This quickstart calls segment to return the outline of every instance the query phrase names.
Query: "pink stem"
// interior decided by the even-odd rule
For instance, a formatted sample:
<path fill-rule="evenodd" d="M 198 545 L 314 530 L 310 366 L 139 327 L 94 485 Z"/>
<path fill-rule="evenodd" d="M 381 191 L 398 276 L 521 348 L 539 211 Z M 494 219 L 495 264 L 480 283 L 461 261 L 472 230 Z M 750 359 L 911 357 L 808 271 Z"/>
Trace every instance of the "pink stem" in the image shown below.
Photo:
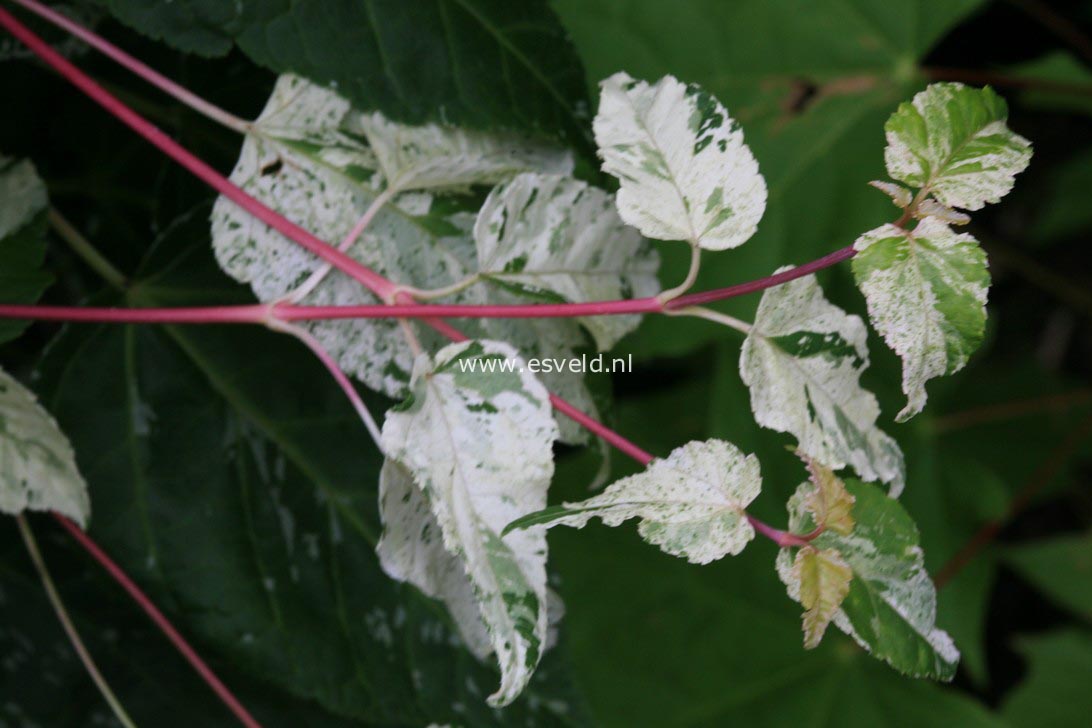
<path fill-rule="evenodd" d="M 819 533 L 815 532 L 806 536 L 800 536 L 784 531 L 772 527 L 750 514 L 747 514 L 747 519 L 757 532 L 765 536 L 775 542 L 778 546 L 783 547 L 796 546 L 794 547 L 806 546 Z"/>
<path fill-rule="evenodd" d="M 146 595 L 110 557 L 86 534 L 74 523 L 57 513 L 52 513 L 54 517 L 69 533 L 108 573 L 131 597 L 172 643 L 195 670 L 239 720 L 244 725 L 250 728 L 260 728 L 260 724 L 249 713 Z"/>
<path fill-rule="evenodd" d="M 0 319 L 14 319 L 71 322 L 188 324 L 239 323 L 262 323 L 269 319 L 270 306 L 261 305 L 161 308 L 107 308 L 23 305 L 0 305 Z"/>

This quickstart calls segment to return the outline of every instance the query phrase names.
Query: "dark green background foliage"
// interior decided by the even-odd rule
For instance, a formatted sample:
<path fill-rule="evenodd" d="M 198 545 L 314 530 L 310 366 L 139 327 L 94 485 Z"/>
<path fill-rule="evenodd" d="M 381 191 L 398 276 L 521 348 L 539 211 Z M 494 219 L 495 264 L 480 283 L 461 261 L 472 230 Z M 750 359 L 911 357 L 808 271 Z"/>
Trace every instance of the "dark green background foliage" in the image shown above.
<path fill-rule="evenodd" d="M 1092 277 L 1087 250 L 1092 233 L 1091 4 L 956 0 L 554 0 L 245 0 L 105 1 L 99 31 L 217 103 L 245 116 L 258 112 L 278 70 L 293 70 L 337 86 L 359 104 L 405 120 L 444 119 L 486 128 L 520 128 L 567 139 L 586 156 L 595 80 L 621 69 L 650 80 L 668 72 L 714 92 L 741 123 L 770 186 L 769 207 L 756 236 L 737 251 L 706 255 L 699 289 L 745 281 L 834 250 L 894 216 L 895 207 L 865 183 L 882 175 L 883 121 L 900 102 L 943 73 L 1004 81 L 1012 129 L 1034 141 L 1036 158 L 1003 204 L 977 215 L 971 230 L 989 252 L 993 280 L 987 341 L 962 373 L 931 383 L 927 411 L 904 426 L 889 420 L 901 405 L 898 360 L 874 337 L 865 383 L 881 397 L 884 423 L 906 451 L 909 473 L 903 503 L 920 526 L 928 566 L 935 575 L 986 523 L 1001 523 L 999 536 L 940 588 L 940 623 L 964 650 L 960 673 L 950 687 L 901 678 L 833 630 L 813 653 L 802 650 L 798 611 L 773 573 L 774 546 L 757 541 L 740 556 L 700 568 L 662 554 L 624 528 L 551 531 L 551 570 L 567 608 L 560 648 L 550 653 L 524 698 L 500 713 L 483 705 L 497 675 L 457 646 L 440 607 L 382 575 L 374 554 L 378 457 L 337 389 L 300 346 L 273 334 L 239 328 L 35 326 L 0 350 L 0 363 L 35 389 L 72 439 L 94 498 L 91 534 L 142 584 L 266 725 L 722 725 L 744 720 L 753 725 L 1078 725 L 1087 720 L 1092 672 L 1092 445 Z M 55 203 L 131 280 L 125 291 L 110 290 L 57 240 L 50 240 L 47 265 L 57 278 L 43 301 L 141 306 L 239 302 L 250 295 L 215 270 L 206 220 L 211 194 L 39 65 L 9 57 L 2 41 L 0 151 L 34 159 Z M 620 348 L 635 355 L 636 372 L 616 377 L 612 425 L 659 455 L 692 438 L 722 437 L 761 457 L 765 484 L 755 513 L 777 525 L 785 522 L 784 502 L 803 476 L 783 436 L 756 428 L 738 371 L 739 337 L 705 322 L 651 317 Z M 62 591 L 102 668 L 138 721 L 148 725 L 233 725 L 233 720 L 133 606 L 48 519 L 32 518 Z M 0 725 L 84 726 L 107 713 L 49 610 L 12 524 L 0 530 Z M 222 171 L 231 169 L 240 141 L 89 54 L 77 54 L 77 63 Z M 594 452 L 561 451 L 551 500 L 580 499 L 597 464 Z M 865 308 L 845 266 L 821 275 L 831 299 L 856 314 Z M 664 244 L 664 282 L 682 277 L 686 252 Z M 758 303 L 754 296 L 726 302 L 722 310 L 749 319 Z M 1018 77 L 1078 86 L 1013 86 Z M 1030 487 L 1035 496 L 1014 515 L 1009 510 Z M 615 475 L 635 469 L 617 456 Z"/>

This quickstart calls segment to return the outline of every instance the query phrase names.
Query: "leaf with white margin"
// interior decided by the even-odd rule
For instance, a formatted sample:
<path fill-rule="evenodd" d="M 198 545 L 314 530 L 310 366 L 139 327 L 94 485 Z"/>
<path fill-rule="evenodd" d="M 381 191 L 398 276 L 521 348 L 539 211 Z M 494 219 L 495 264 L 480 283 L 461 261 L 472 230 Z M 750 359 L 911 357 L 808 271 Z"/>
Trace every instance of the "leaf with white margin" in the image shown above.
<path fill-rule="evenodd" d="M 687 85 L 668 75 L 652 85 L 619 72 L 601 83 L 600 107 L 593 126 L 605 170 L 620 180 L 617 204 L 622 219 L 652 239 L 683 240 L 711 251 L 738 247 L 753 235 L 766 207 L 767 189 L 755 158 L 743 140 L 743 133 L 718 100 L 695 84 Z"/>
<path fill-rule="evenodd" d="M 54 420 L 38 403 L 34 395 L 0 368 L 0 511 L 16 516 L 26 510 L 55 511 L 85 528 L 90 514 L 90 503 L 86 484 L 77 467 L 71 445 Z"/>
<path fill-rule="evenodd" d="M 902 388 L 909 402 L 895 418 L 904 421 L 922 411 L 927 399 L 925 384 L 928 379 L 960 371 L 983 339 L 987 315 L 985 307 L 990 280 L 985 253 L 972 235 L 956 233 L 940 220 L 926 217 L 911 232 L 889 224 L 863 234 L 853 245 L 857 253 L 851 265 L 858 286 L 866 298 L 870 319 L 885 341 L 903 360 Z"/>
<path fill-rule="evenodd" d="M 346 236 L 385 187 L 385 177 L 375 152 L 362 135 L 363 116 L 335 93 L 291 75 L 280 76 L 264 110 L 247 135 L 230 180 L 295 223 L 335 246 Z M 424 289 L 445 287 L 472 274 L 452 248 L 468 239 L 476 208 L 469 197 L 404 191 L 380 209 L 348 254 L 393 281 Z M 212 211 L 213 246 L 221 268 L 238 281 L 249 284 L 262 302 L 279 300 L 325 266 L 322 261 L 221 197 Z M 372 388 L 394 398 L 404 393 L 414 359 L 395 320 L 360 320 L 308 322 L 307 327 L 345 370 Z M 531 142 L 516 142 L 514 137 L 479 136 L 475 144 L 429 145 L 438 158 L 438 166 L 429 170 L 423 155 L 407 168 L 413 173 L 405 179 L 436 187 L 441 169 L 450 170 L 447 181 L 460 188 L 477 183 L 491 184 L 516 169 L 520 157 L 513 148 L 542 150 Z M 377 299 L 347 276 L 334 269 L 301 303 L 311 305 L 343 305 L 377 303 Z M 554 156 L 536 152 L 522 161 L 543 161 L 551 171 L 570 164 L 568 152 L 557 151 Z M 421 326 L 419 335 L 426 349 L 442 346 L 442 338 Z M 452 302 L 479 303 L 469 293 L 455 296 Z M 438 132 L 431 128 L 421 134 L 432 141 Z M 461 157 L 458 153 L 481 154 L 490 159 Z M 492 158 L 509 157 L 506 168 Z M 391 142 L 387 139 L 376 143 L 384 150 Z"/>
<path fill-rule="evenodd" d="M 739 554 L 754 536 L 754 530 L 747 518 L 745 510 L 761 491 L 760 465 L 755 455 L 746 455 L 730 443 L 713 439 L 705 441 L 693 441 L 673 450 L 667 458 L 653 460 L 643 472 L 615 482 L 598 495 L 579 503 L 567 503 L 530 514 L 509 524 L 505 532 L 528 529 L 532 532 L 543 532 L 530 527 L 562 525 L 583 528 L 592 517 L 599 517 L 607 526 L 616 526 L 631 518 L 641 518 L 638 531 L 644 539 L 670 554 L 685 558 L 693 564 L 706 564 L 730 554 Z"/>
<path fill-rule="evenodd" d="M 875 396 L 860 385 L 860 375 L 868 365 L 867 332 L 862 320 L 827 302 L 813 274 L 765 290 L 753 326 L 742 347 L 740 362 L 741 378 L 750 389 L 752 410 L 759 425 L 796 436 L 801 452 L 836 470 L 851 465 L 864 480 L 881 480 L 889 484 L 892 498 L 901 492 L 905 479 L 903 455 L 896 441 L 875 425 L 880 410 Z"/>
<path fill-rule="evenodd" d="M 799 600 L 806 610 L 802 617 L 805 649 L 814 649 L 820 643 L 828 625 L 834 617 L 849 591 L 853 572 L 835 549 L 817 549 L 811 545 L 798 549 L 791 570 L 791 579 L 797 586 Z"/>
<path fill-rule="evenodd" d="M 405 467 L 424 496 L 437 523 L 445 550 L 458 557 L 469 579 L 501 671 L 501 687 L 488 699 L 492 706 L 505 706 L 518 696 L 539 662 L 547 635 L 546 542 L 543 532 L 500 535 L 506 523 L 545 506 L 547 489 L 553 474 L 553 441 L 559 436 L 546 389 L 529 373 L 511 345 L 492 341 L 470 341 L 449 345 L 438 352 L 433 362 L 424 354 L 416 362 L 408 400 L 388 412 L 382 433 L 382 447 L 387 456 Z"/>
<path fill-rule="evenodd" d="M 52 276 L 43 268 L 46 251 L 46 237 L 48 200 L 46 187 L 29 160 L 18 160 L 0 154 L 0 294 L 4 303 L 30 304 L 36 301 L 52 280 Z M 0 344 L 13 339 L 25 329 L 28 321 L 0 321 Z"/>
<path fill-rule="evenodd" d="M 834 623 L 874 656 L 885 661 L 897 670 L 911 676 L 950 680 L 954 676 L 959 659 L 959 652 L 946 632 L 936 628 L 936 589 L 925 567 L 916 524 L 898 501 L 888 497 L 874 485 L 848 480 L 846 486 L 855 499 L 856 526 L 847 537 L 827 530 L 811 541 L 814 548 L 836 550 L 854 572 L 849 592 L 834 617 Z M 804 482 L 789 501 L 789 529 L 795 533 L 804 533 L 814 529 L 814 522 L 804 506 L 812 485 Z M 777 571 L 791 598 L 800 601 L 800 585 L 793 573 L 793 548 L 782 548 L 776 560 Z"/>
<path fill-rule="evenodd" d="M 611 196 L 574 178 L 525 172 L 493 190 L 481 208 L 474 229 L 480 276 L 526 298 L 547 302 L 575 302 L 604 301 L 654 296 L 660 289 L 656 274 L 660 257 L 636 230 L 625 225 L 618 216 Z M 600 351 L 606 351 L 641 322 L 639 315 L 584 317 L 579 319 L 593 336 Z"/>
<path fill-rule="evenodd" d="M 893 179 L 928 190 L 944 205 L 976 211 L 986 204 L 996 202 L 1011 190 L 1015 176 L 1026 168 L 1032 155 L 1030 142 L 1006 127 L 1007 105 L 991 88 L 971 88 L 958 83 L 935 83 L 915 95 L 912 101 L 902 103 L 885 125 L 887 143 L 885 159 L 888 172 Z"/>

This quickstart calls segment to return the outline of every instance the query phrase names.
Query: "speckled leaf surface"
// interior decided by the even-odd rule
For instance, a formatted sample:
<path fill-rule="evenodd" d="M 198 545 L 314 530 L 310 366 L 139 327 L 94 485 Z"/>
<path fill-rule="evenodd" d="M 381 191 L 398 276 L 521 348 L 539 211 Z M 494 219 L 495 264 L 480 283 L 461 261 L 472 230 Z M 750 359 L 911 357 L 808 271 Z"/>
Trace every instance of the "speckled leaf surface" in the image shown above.
<path fill-rule="evenodd" d="M 474 230 L 480 274 L 488 281 L 534 301 L 569 302 L 604 301 L 652 296 L 659 292 L 657 254 L 636 230 L 622 223 L 608 194 L 575 179 L 527 172 L 494 189 L 480 210 Z M 613 316 L 605 317 L 584 317 L 580 320 L 593 336 L 600 350 L 606 351 L 639 324 L 640 316 Z"/>
<path fill-rule="evenodd" d="M 871 321 L 887 343 L 903 360 L 902 388 L 909 401 L 895 419 L 903 421 L 922 411 L 927 399 L 925 384 L 929 379 L 960 371 L 982 341 L 986 320 L 986 303 L 990 281 L 986 255 L 972 235 L 953 232 L 942 220 L 926 217 L 911 232 L 889 224 L 865 233 L 853 244 L 858 253 L 852 260 L 852 269 L 858 285 L 865 296 Z"/>
<path fill-rule="evenodd" d="M 855 499 L 856 526 L 848 536 L 827 529 L 811 542 L 815 548 L 836 551 L 853 572 L 848 592 L 833 622 L 870 653 L 908 676 L 952 680 L 959 660 L 959 652 L 948 634 L 936 627 L 936 590 L 925 567 L 916 524 L 898 501 L 888 497 L 877 486 L 850 480 L 845 484 Z M 814 528 L 814 522 L 806 507 L 806 499 L 813 486 L 805 482 L 788 502 L 790 531 L 805 534 Z M 800 582 L 795 574 L 793 549 L 782 549 L 777 556 L 777 570 L 792 599 L 801 600 Z"/>
<path fill-rule="evenodd" d="M 0 286 L 4 303 L 31 303 L 37 300 L 53 278 L 42 269 L 46 250 L 45 233 L 48 202 L 46 188 L 30 161 L 13 159 L 0 154 Z M 16 337 L 27 325 L 23 321 L 0 321 L 0 344 Z"/>
<path fill-rule="evenodd" d="M 382 446 L 388 457 L 404 466 L 427 501 L 437 523 L 444 548 L 458 558 L 473 587 L 475 598 L 501 671 L 501 687 L 489 699 L 492 705 L 503 706 L 515 699 L 531 677 L 544 649 L 547 631 L 545 535 L 542 531 L 500 535 L 506 523 L 544 507 L 553 468 L 552 444 L 558 435 L 546 389 L 527 371 L 511 345 L 489 341 L 472 341 L 449 345 L 437 353 L 434 363 L 426 355 L 417 360 L 408 400 L 388 413 L 382 432 Z M 512 365 L 516 371 L 502 371 L 504 364 Z"/>
<path fill-rule="evenodd" d="M 885 160 L 891 178 L 919 188 L 926 188 L 944 205 L 977 211 L 987 203 L 996 202 L 1012 188 L 1015 176 L 1027 166 L 1031 156 L 1030 142 L 1006 128 L 1007 106 L 1004 100 L 988 87 L 980 89 L 968 87 L 958 83 L 935 83 L 898 107 L 885 126 L 887 141 Z"/>
<path fill-rule="evenodd" d="M 696 85 L 687 85 L 668 75 L 651 85 L 619 72 L 601 83 L 600 108 L 593 125 L 605 171 L 619 178 L 621 186 L 617 199 L 619 212 L 623 220 L 653 239 L 682 240 L 706 249 L 719 250 L 740 246 L 753 235 L 766 207 L 767 189 L 755 158 L 743 140 L 743 133 L 719 100 Z"/>
<path fill-rule="evenodd" d="M 641 473 L 617 481 L 599 495 L 578 503 L 567 503 L 532 514 L 511 524 L 510 530 L 535 532 L 537 525 L 583 527 L 595 516 L 609 526 L 616 526 L 631 518 L 641 519 L 638 529 L 643 538 L 668 553 L 698 564 L 705 564 L 731 554 L 738 554 L 754 536 L 754 530 L 746 518 L 745 509 L 761 491 L 760 465 L 754 455 L 746 455 L 730 443 L 719 440 L 691 442 L 674 450 L 667 458 L 655 460 Z"/>
<path fill-rule="evenodd" d="M 32 393 L 0 368 L 0 511 L 14 515 L 30 510 L 58 512 L 85 528 L 90 515 L 90 503 L 87 486 L 77 467 L 72 447 L 52 416 L 41 407 Z"/>
<path fill-rule="evenodd" d="M 905 479 L 903 455 L 896 441 L 875 425 L 880 410 L 875 396 L 860 385 L 859 378 L 868 364 L 865 326 L 859 317 L 850 315 L 826 300 L 813 274 L 764 291 L 752 330 L 746 338 L 740 356 L 740 375 L 750 389 L 752 410 L 759 425 L 795 435 L 802 453 L 836 470 L 851 465 L 863 479 L 887 482 L 893 496 L 901 492 Z"/>

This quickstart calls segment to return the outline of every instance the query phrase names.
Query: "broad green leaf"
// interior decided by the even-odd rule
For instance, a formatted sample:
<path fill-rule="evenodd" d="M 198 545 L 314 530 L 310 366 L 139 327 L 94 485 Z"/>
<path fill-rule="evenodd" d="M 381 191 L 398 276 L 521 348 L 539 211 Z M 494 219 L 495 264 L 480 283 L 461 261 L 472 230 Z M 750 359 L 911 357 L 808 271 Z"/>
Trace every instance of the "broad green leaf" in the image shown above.
<path fill-rule="evenodd" d="M 805 459 L 813 487 L 805 500 L 805 507 L 819 526 L 833 530 L 842 535 L 850 535 L 855 524 L 852 511 L 855 500 L 846 489 L 844 483 L 831 469 L 812 459 Z"/>
<path fill-rule="evenodd" d="M 977 89 L 954 83 L 935 83 L 916 95 L 912 102 L 902 103 L 885 125 L 887 141 L 885 160 L 889 174 L 895 180 L 927 190 L 945 205 L 971 210 L 996 202 L 1011 190 L 1015 176 L 1025 169 L 1031 158 L 1031 144 L 1007 128 L 1007 104 L 990 88 Z"/>
<path fill-rule="evenodd" d="M 58 512 L 86 528 L 90 513 L 90 502 L 86 484 L 76 464 L 72 446 L 51 415 L 41 407 L 33 394 L 0 368 L 0 511 L 14 516 L 28 510 Z"/>
<path fill-rule="evenodd" d="M 835 549 L 819 549 L 809 546 L 798 549 L 792 567 L 792 582 L 798 589 L 797 598 L 806 610 L 802 618 L 805 649 L 813 649 L 818 646 L 827 628 L 849 591 L 853 572 Z"/>
<path fill-rule="evenodd" d="M 743 141 L 743 132 L 716 98 L 694 84 L 686 85 L 669 75 L 652 85 L 619 72 L 601 83 L 600 107 L 593 126 L 603 162 L 603 169 L 621 180 L 617 200 L 620 217 L 649 237 L 664 240 L 682 240 L 706 249 L 717 250 L 738 247 L 753 235 L 766 207 L 767 188 L 754 157 Z"/>
<path fill-rule="evenodd" d="M 592 517 L 599 517 L 607 526 L 616 526 L 631 518 L 640 518 L 639 532 L 646 541 L 659 546 L 664 552 L 685 558 L 692 563 L 703 564 L 740 552 L 755 535 L 744 510 L 762 490 L 759 462 L 753 455 L 746 455 L 730 443 L 719 440 L 691 442 L 674 450 L 667 458 L 654 460 L 644 472 L 623 479 L 609 486 L 602 494 L 578 503 L 566 503 L 525 516 L 510 524 L 506 530 L 529 528 L 536 525 L 584 527 Z"/>
<path fill-rule="evenodd" d="M 1088 620 L 1092 621 L 1092 533 L 1060 537 L 1013 546 L 1003 550 L 1003 560 L 1021 576 L 1057 603 L 1069 609 Z"/>
<path fill-rule="evenodd" d="M 1040 635 L 1024 637 L 1018 641 L 1018 649 L 1028 658 L 1028 677 L 1007 695 L 1001 709 L 1002 716 L 1015 728 L 1077 728 L 1087 724 L 1092 707 L 1092 693 L 1088 689 L 1088 677 L 1092 672 L 1092 633 L 1087 630 L 1067 629 Z"/>
<path fill-rule="evenodd" d="M 337 89 L 362 110 L 381 111 L 386 117 L 410 123 L 440 121 L 487 129 L 512 128 L 584 141 L 588 107 L 583 67 L 547 0 L 524 0 L 516 5 L 506 0 L 284 0 L 175 0 L 167 4 L 140 0 L 104 0 L 108 8 L 126 24 L 185 51 L 208 55 L 226 55 L 234 43 L 255 62 L 278 73 L 292 72 Z"/>
<path fill-rule="evenodd" d="M 857 253 L 851 263 L 855 278 L 867 301 L 870 320 L 888 344 L 903 360 L 902 388 L 908 399 L 907 404 L 895 418 L 903 422 L 923 410 L 927 398 L 925 384 L 929 379 L 959 371 L 982 341 L 986 319 L 985 307 L 990 280 L 986 256 L 972 235 L 953 232 L 942 220 L 926 217 L 910 232 L 889 224 L 863 234 L 853 245 Z"/>
<path fill-rule="evenodd" d="M 895 440 L 875 426 L 880 410 L 874 395 L 860 386 L 859 378 L 868 364 L 865 326 L 859 317 L 848 314 L 825 299 L 813 274 L 764 291 L 752 329 L 743 345 L 740 360 L 740 375 L 750 389 L 752 410 L 759 425 L 796 436 L 802 453 L 836 470 L 851 465 L 864 480 L 888 482 L 892 496 L 898 496 L 904 485 L 905 476 L 902 452 Z"/>
<path fill-rule="evenodd" d="M 954 676 L 960 654 L 948 634 L 936 627 L 936 591 L 925 566 L 916 525 L 898 501 L 886 496 L 876 486 L 849 480 L 847 487 L 856 500 L 854 508 L 856 524 L 851 534 L 843 535 L 831 530 L 824 531 L 811 542 L 816 549 L 835 550 L 854 572 L 848 593 L 834 617 L 834 623 L 874 656 L 908 676 L 950 680 Z M 804 482 L 788 503 L 790 532 L 807 533 L 815 527 L 805 504 L 812 485 Z M 781 549 L 777 559 L 777 571 L 793 599 L 801 600 L 801 586 L 793 567 L 792 549 Z"/>
<path fill-rule="evenodd" d="M 540 531 L 500 536 L 506 523 L 545 506 L 547 489 L 553 473 L 552 443 L 559 436 L 546 389 L 529 373 L 511 345 L 489 341 L 471 341 L 445 346 L 433 360 L 424 355 L 417 360 L 408 400 L 388 412 L 382 435 L 383 451 L 407 470 L 432 511 L 444 548 L 458 558 L 473 587 L 480 613 L 501 669 L 501 686 L 489 699 L 490 705 L 503 706 L 513 701 L 526 685 L 541 658 L 547 631 L 545 534 Z M 404 560 L 392 569 L 398 578 L 412 579 L 412 564 Z M 422 538 L 421 549 L 434 554 L 434 538 Z M 421 535 L 430 523 L 424 520 L 415 530 Z M 461 604 L 453 610 L 463 615 Z"/>
<path fill-rule="evenodd" d="M 660 290 L 656 274 L 659 256 L 637 232 L 621 223 L 610 195 L 582 182 L 561 176 L 527 173 L 494 189 L 480 210 L 474 230 L 480 276 L 525 298 L 541 301 L 588 302 L 653 296 Z M 581 317 L 580 321 L 592 333 L 601 352 L 607 350 L 639 324 L 640 316 Z"/>
<path fill-rule="evenodd" d="M 48 205 L 46 189 L 30 161 L 13 159 L 0 154 L 0 298 L 5 303 L 31 303 L 37 300 L 52 278 L 42 267 L 45 255 L 46 210 Z M 0 321 L 0 344 L 16 337 L 26 327 L 26 323 L 15 321 Z"/>

